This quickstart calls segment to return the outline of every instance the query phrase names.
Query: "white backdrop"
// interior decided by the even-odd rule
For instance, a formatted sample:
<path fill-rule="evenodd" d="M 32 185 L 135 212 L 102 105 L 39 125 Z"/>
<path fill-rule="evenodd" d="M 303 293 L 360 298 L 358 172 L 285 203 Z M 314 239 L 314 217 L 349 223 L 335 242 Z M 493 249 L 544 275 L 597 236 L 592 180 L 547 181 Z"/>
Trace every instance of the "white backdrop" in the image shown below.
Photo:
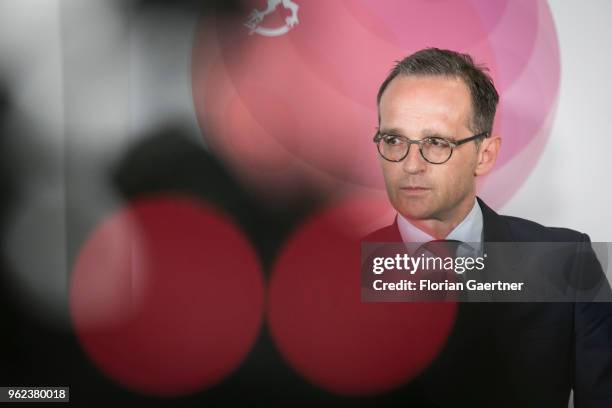
<path fill-rule="evenodd" d="M 612 38 L 612 26 L 608 23 L 612 12 L 612 2 L 602 0 L 583 2 L 560 0 L 552 0 L 550 6 L 557 29 L 561 59 L 561 80 L 557 111 L 548 143 L 536 167 L 528 179 L 512 198 L 500 209 L 500 213 L 528 218 L 548 226 L 561 226 L 576 229 L 589 235 L 592 241 L 612 241 L 612 217 L 610 213 L 612 206 L 612 98 L 612 81 L 610 74 L 612 59 L 609 42 Z"/>

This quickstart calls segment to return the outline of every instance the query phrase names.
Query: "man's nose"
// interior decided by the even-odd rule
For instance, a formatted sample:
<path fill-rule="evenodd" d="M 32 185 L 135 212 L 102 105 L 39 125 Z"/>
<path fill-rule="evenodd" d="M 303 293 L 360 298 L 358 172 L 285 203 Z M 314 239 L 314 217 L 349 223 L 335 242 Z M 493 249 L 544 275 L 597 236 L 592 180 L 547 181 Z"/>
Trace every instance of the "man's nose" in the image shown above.
<path fill-rule="evenodd" d="M 419 149 L 419 146 L 411 143 L 408 154 L 402 162 L 402 164 L 404 171 L 411 174 L 415 174 L 423 172 L 426 169 L 427 163 L 422 156 Z"/>

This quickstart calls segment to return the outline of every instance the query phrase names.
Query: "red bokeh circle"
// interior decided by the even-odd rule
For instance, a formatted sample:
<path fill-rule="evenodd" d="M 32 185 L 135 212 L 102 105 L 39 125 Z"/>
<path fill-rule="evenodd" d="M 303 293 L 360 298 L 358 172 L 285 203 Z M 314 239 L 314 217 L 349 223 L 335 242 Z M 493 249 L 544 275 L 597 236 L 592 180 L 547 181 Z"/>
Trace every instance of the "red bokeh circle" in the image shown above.
<path fill-rule="evenodd" d="M 305 223 L 288 242 L 276 264 L 270 281 L 267 313 L 271 334 L 282 355 L 293 368 L 308 381 L 331 392 L 347 395 L 371 395 L 391 390 L 408 382 L 429 366 L 444 345 L 454 322 L 457 306 L 456 302 L 361 303 L 360 241 L 353 226 L 370 222 L 384 212 L 387 204 L 381 201 L 354 199 L 337 205 Z"/>
<path fill-rule="evenodd" d="M 263 279 L 255 252 L 236 227 L 224 216 L 209 205 L 179 197 L 158 197 L 138 200 L 120 209 L 100 223 L 81 248 L 74 267 L 70 291 L 70 307 L 74 329 L 82 347 L 99 369 L 126 388 L 145 394 L 171 396 L 187 394 L 210 387 L 229 375 L 243 360 L 251 348 L 260 329 L 264 299 Z"/>

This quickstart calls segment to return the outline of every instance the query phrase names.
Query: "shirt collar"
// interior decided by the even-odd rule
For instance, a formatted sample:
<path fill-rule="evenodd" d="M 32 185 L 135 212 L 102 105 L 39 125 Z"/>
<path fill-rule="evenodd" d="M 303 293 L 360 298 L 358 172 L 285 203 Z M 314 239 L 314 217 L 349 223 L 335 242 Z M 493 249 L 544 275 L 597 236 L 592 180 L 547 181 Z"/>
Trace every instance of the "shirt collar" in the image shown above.
<path fill-rule="evenodd" d="M 483 222 L 483 213 L 475 198 L 474 204 L 471 210 L 463 220 L 449 233 L 445 239 L 450 240 L 456 240 L 468 243 L 478 243 L 479 245 L 473 249 L 480 250 L 480 243 L 482 242 Z M 435 238 L 417 228 L 413 225 L 400 214 L 398 214 L 397 221 L 399 231 L 404 242 L 426 242 L 435 240 Z"/>

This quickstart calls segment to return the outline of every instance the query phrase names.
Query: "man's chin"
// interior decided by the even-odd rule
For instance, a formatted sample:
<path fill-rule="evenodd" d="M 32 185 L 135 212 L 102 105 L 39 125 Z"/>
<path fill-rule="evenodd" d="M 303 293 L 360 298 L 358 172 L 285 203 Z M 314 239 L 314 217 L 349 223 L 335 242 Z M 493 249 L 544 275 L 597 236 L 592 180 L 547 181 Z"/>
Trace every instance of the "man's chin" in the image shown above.
<path fill-rule="evenodd" d="M 434 213 L 431 207 L 423 205 L 411 205 L 409 206 L 405 205 L 400 206 L 395 206 L 396 209 L 402 216 L 408 220 L 414 220 L 416 221 L 421 220 L 425 220 L 433 218 Z"/>
<path fill-rule="evenodd" d="M 433 218 L 431 214 L 429 213 L 422 212 L 418 213 L 414 213 L 400 212 L 401 215 L 406 219 L 410 221 L 418 221 L 429 220 Z"/>

